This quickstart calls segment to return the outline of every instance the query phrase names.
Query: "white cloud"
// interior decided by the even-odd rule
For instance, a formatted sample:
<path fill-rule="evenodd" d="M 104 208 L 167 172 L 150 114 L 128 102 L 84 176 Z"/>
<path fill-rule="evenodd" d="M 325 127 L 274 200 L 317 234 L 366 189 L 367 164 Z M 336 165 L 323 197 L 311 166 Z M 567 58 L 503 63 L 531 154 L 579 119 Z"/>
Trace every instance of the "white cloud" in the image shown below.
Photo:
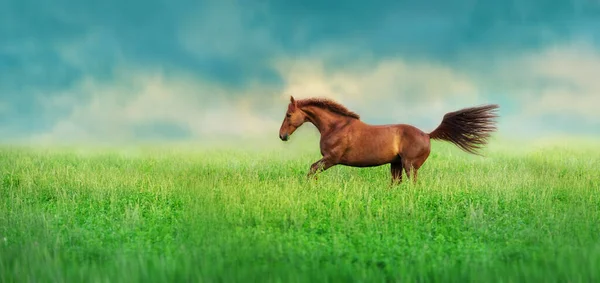
<path fill-rule="evenodd" d="M 273 135 L 279 128 L 290 93 L 299 98 L 311 96 L 323 96 L 336 99 L 362 115 L 364 119 L 389 119 L 394 122 L 408 122 L 416 120 L 412 116 L 428 117 L 432 126 L 438 123 L 444 113 L 451 109 L 451 105 L 469 103 L 477 98 L 477 88 L 466 76 L 444 66 L 422 63 L 411 63 L 398 59 L 383 61 L 362 60 L 337 70 L 325 65 L 327 55 L 292 60 L 280 57 L 273 60 L 273 65 L 286 83 L 283 89 L 255 82 L 240 89 L 231 88 L 224 84 L 170 69 L 168 76 L 160 70 L 128 68 L 121 65 L 115 72 L 116 81 L 101 80 L 94 77 L 87 77 L 75 86 L 50 97 L 42 96 L 40 100 L 49 111 L 65 113 L 48 132 L 34 138 L 38 140 L 53 141 L 66 140 L 93 141 L 127 141 L 136 139 L 135 126 L 155 123 L 168 123 L 188 131 L 193 139 L 224 135 L 246 136 Z M 86 38 L 80 43 L 63 50 L 60 54 L 71 64 L 80 66 L 85 70 L 85 59 L 90 55 L 84 52 L 100 33 Z"/>
<path fill-rule="evenodd" d="M 50 131 L 34 138 L 39 141 L 57 141 L 66 140 L 89 141 L 130 141 L 136 138 L 133 129 L 136 125 L 158 122 L 167 122 L 188 130 L 192 137 L 197 139 L 209 135 L 238 135 L 257 134 L 268 131 L 277 131 L 278 125 L 267 117 L 248 107 L 244 100 L 231 100 L 232 96 L 255 97 L 266 90 L 261 87 L 254 87 L 239 93 L 220 85 L 204 81 L 182 74 L 170 78 L 159 72 L 119 72 L 119 81 L 108 84 L 100 83 L 93 79 L 87 79 L 74 88 L 52 99 L 42 100 L 47 108 L 71 109 L 70 114 L 58 121 Z M 83 102 L 81 97 L 87 97 Z"/>
<path fill-rule="evenodd" d="M 502 117 L 501 133 L 509 135 L 515 132 L 531 132 L 546 127 L 542 117 L 546 114 L 563 115 L 578 115 L 590 121 L 600 121 L 600 113 L 595 109 L 600 103 L 600 81 L 593 75 L 600 73 L 600 54 L 593 49 L 575 45 L 555 48 L 505 61 L 501 66 L 477 74 L 430 62 L 407 61 L 400 58 L 377 60 L 367 56 L 339 67 L 331 66 L 326 55 L 315 55 L 296 59 L 277 57 L 271 62 L 285 82 L 282 89 L 256 82 L 240 89 L 231 88 L 225 85 L 188 74 L 169 71 L 169 76 L 160 71 L 120 68 L 117 75 L 118 81 L 106 82 L 89 77 L 76 86 L 43 103 L 50 109 L 68 110 L 68 115 L 59 120 L 51 130 L 40 137 L 49 140 L 74 139 L 95 141 L 102 140 L 135 140 L 134 126 L 142 124 L 166 122 L 187 130 L 193 139 L 226 135 L 246 137 L 273 136 L 278 129 L 290 95 L 299 98 L 318 96 L 336 99 L 361 115 L 364 121 L 412 124 L 426 131 L 432 130 L 441 120 L 444 113 L 464 107 L 490 102 L 485 99 L 501 100 L 487 92 L 493 85 L 505 95 L 503 99 L 517 105 L 521 112 Z"/>
<path fill-rule="evenodd" d="M 551 113 L 560 115 L 567 113 L 600 122 L 600 112 L 598 108 L 600 102 L 600 53 L 589 46 L 572 45 L 550 49 L 539 55 L 533 57 L 529 66 L 533 76 L 537 76 L 557 83 L 557 87 L 543 87 L 533 90 L 539 98 L 531 100 L 527 111 L 537 114 Z"/>
<path fill-rule="evenodd" d="M 600 81 L 598 77 L 600 73 L 600 52 L 592 46 L 585 43 L 577 42 L 569 44 L 556 46 L 546 49 L 539 53 L 527 54 L 505 62 L 499 69 L 489 75 L 491 79 L 503 84 L 503 88 L 509 97 L 520 104 L 522 109 L 522 115 L 528 117 L 540 117 L 544 115 L 552 115 L 562 117 L 578 117 L 593 122 L 600 122 L 600 112 L 597 107 L 600 103 Z"/>
<path fill-rule="evenodd" d="M 326 66 L 323 60 L 317 59 L 279 62 L 278 67 L 287 84 L 282 94 L 283 100 L 290 96 L 304 97 L 317 95 L 337 99 L 362 115 L 363 120 L 375 120 L 393 123 L 410 123 L 426 131 L 438 125 L 444 113 L 460 108 L 487 103 L 500 103 L 500 131 L 502 135 L 523 134 L 557 134 L 567 131 L 579 131 L 572 128 L 564 128 L 570 120 L 578 119 L 585 125 L 600 125 L 600 80 L 596 78 L 600 72 L 600 51 L 594 46 L 579 41 L 507 58 L 497 65 L 491 63 L 476 72 L 472 69 L 461 69 L 425 62 L 408 61 L 398 58 L 376 61 L 373 57 L 357 58 L 356 63 L 350 63 L 335 69 Z M 548 117 L 554 117 L 555 121 L 563 121 L 561 125 L 548 123 Z"/>
<path fill-rule="evenodd" d="M 479 97 L 477 84 L 466 75 L 447 66 L 424 62 L 408 62 L 400 58 L 365 63 L 361 62 L 333 70 L 325 67 L 325 62 L 319 59 L 297 60 L 284 60 L 278 63 L 277 67 L 287 84 L 280 96 L 284 99 L 288 99 L 290 95 L 299 98 L 319 96 L 335 99 L 345 104 L 363 116 L 364 120 L 380 119 L 400 123 L 414 121 L 418 118 L 427 120 L 428 126 L 436 125 L 440 121 L 443 114 L 456 108 L 476 103 Z"/>

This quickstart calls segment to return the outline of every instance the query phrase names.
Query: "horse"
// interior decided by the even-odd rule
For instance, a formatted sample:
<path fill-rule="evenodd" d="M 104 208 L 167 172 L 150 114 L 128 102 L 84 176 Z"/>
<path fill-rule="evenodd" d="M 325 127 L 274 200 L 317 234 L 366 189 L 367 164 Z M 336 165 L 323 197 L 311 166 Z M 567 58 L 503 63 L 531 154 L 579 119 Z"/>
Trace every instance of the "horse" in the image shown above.
<path fill-rule="evenodd" d="M 431 148 L 430 140 L 438 140 L 450 142 L 469 154 L 481 155 L 478 151 L 486 145 L 490 136 L 496 129 L 495 120 L 498 116 L 495 112 L 499 107 L 496 103 L 476 107 L 464 108 L 457 111 L 445 113 L 438 127 L 428 134 L 411 125 L 405 124 L 371 125 L 360 120 L 360 115 L 349 110 L 341 104 L 333 100 L 325 98 L 309 98 L 297 100 L 291 95 L 284 119 L 279 130 L 279 137 L 283 142 L 288 141 L 293 133 L 306 122 L 312 123 L 318 130 L 320 134 L 320 150 L 322 158 L 311 165 L 307 177 L 308 178 L 337 165 L 356 167 L 372 167 L 390 164 L 391 184 L 402 182 L 402 171 L 406 172 L 407 178 L 417 182 L 418 171 L 429 157 Z"/>

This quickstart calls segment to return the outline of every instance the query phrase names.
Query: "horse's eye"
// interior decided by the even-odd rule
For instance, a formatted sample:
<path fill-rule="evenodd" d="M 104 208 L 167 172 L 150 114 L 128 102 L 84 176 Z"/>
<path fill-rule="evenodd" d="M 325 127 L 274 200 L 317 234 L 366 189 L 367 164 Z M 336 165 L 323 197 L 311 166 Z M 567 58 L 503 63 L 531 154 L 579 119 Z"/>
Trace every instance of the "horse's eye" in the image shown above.
<path fill-rule="evenodd" d="M 286 114 L 287 119 L 288 118 L 292 116 L 290 114 Z"/>

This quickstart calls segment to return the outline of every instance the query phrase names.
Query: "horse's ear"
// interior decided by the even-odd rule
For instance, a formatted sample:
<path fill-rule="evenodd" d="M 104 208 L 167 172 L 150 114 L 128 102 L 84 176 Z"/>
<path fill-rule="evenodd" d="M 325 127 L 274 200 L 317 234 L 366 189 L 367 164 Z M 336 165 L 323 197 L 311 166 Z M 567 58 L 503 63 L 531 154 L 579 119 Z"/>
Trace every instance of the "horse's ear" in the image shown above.
<path fill-rule="evenodd" d="M 297 103 L 293 96 L 290 96 L 290 102 L 295 109 L 297 107 Z"/>

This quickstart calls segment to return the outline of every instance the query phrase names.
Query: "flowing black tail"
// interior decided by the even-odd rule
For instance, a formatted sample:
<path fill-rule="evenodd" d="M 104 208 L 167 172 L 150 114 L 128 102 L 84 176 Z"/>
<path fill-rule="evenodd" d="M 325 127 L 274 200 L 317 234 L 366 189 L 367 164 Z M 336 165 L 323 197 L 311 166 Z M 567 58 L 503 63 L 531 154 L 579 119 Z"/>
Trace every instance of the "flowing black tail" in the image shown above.
<path fill-rule="evenodd" d="M 445 114 L 441 123 L 436 129 L 429 134 L 431 139 L 442 140 L 450 142 L 456 145 L 466 152 L 479 155 L 477 151 L 486 145 L 491 133 L 496 130 L 495 121 L 494 119 L 498 117 L 494 111 L 498 109 L 499 105 L 486 105 L 477 107 L 467 108 Z"/>

